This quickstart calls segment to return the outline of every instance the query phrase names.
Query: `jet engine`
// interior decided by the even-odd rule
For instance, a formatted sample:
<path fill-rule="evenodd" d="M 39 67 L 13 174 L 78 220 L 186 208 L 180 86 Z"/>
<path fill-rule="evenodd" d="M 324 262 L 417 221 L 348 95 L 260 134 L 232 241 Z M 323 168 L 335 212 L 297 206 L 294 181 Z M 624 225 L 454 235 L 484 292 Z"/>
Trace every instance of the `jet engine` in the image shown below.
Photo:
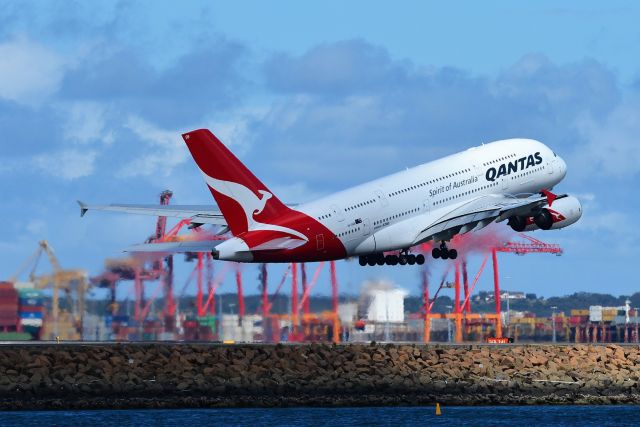
<path fill-rule="evenodd" d="M 515 231 L 521 232 L 524 231 L 531 231 L 539 229 L 547 230 L 564 228 L 574 223 L 579 220 L 582 214 L 582 208 L 578 199 L 573 196 L 565 195 L 559 197 L 552 202 L 551 206 L 545 205 L 536 215 L 527 217 L 523 216 L 516 216 L 509 218 L 508 225 Z"/>

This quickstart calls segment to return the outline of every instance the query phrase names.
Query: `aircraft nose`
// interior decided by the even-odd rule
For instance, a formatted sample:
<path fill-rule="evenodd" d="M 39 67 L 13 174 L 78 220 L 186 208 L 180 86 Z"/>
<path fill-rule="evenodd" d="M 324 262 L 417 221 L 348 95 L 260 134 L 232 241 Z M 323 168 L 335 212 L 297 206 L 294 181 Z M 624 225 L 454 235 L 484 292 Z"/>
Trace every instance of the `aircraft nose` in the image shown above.
<path fill-rule="evenodd" d="M 566 177 L 567 167 L 566 162 L 559 156 L 558 156 L 556 161 L 557 167 L 558 172 L 560 176 L 560 179 L 564 179 L 565 175 Z"/>

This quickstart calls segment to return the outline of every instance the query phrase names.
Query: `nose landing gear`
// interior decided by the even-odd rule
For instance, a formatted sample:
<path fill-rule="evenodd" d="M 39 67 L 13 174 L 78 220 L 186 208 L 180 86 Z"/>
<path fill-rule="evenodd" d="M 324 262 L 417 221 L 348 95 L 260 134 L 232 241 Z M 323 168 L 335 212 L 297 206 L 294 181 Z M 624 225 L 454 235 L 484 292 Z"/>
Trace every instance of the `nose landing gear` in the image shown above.
<path fill-rule="evenodd" d="M 440 242 L 440 246 L 432 249 L 432 258 L 436 259 L 440 258 L 444 260 L 449 259 L 455 260 L 458 254 L 456 249 L 448 249 L 444 241 Z"/>

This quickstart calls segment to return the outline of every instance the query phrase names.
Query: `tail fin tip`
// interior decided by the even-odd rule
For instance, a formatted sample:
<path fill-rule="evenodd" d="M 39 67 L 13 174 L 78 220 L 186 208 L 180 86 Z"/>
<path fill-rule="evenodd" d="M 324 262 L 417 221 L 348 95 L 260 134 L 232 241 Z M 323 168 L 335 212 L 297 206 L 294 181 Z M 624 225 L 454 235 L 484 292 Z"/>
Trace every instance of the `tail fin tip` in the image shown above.
<path fill-rule="evenodd" d="M 238 235 L 248 230 L 258 220 L 254 215 L 260 216 L 262 220 L 272 222 L 289 210 L 218 138 L 209 129 L 199 129 L 183 134 L 184 140 L 195 162 L 202 173 L 213 196 L 227 222 L 232 233 Z"/>

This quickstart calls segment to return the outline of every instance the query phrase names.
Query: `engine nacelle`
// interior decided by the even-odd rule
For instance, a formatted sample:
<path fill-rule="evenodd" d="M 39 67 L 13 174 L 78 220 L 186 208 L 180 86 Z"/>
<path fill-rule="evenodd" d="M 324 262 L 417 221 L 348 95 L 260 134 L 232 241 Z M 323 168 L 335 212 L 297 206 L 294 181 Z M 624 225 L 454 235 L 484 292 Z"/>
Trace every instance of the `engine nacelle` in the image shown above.
<path fill-rule="evenodd" d="M 553 201 L 551 206 L 545 205 L 537 215 L 529 217 L 518 216 L 509 218 L 508 224 L 514 230 L 519 232 L 524 231 L 531 231 L 539 229 L 547 230 L 564 228 L 578 221 L 582 214 L 582 209 L 581 204 L 577 198 L 573 196 L 566 195 L 560 197 Z"/>

